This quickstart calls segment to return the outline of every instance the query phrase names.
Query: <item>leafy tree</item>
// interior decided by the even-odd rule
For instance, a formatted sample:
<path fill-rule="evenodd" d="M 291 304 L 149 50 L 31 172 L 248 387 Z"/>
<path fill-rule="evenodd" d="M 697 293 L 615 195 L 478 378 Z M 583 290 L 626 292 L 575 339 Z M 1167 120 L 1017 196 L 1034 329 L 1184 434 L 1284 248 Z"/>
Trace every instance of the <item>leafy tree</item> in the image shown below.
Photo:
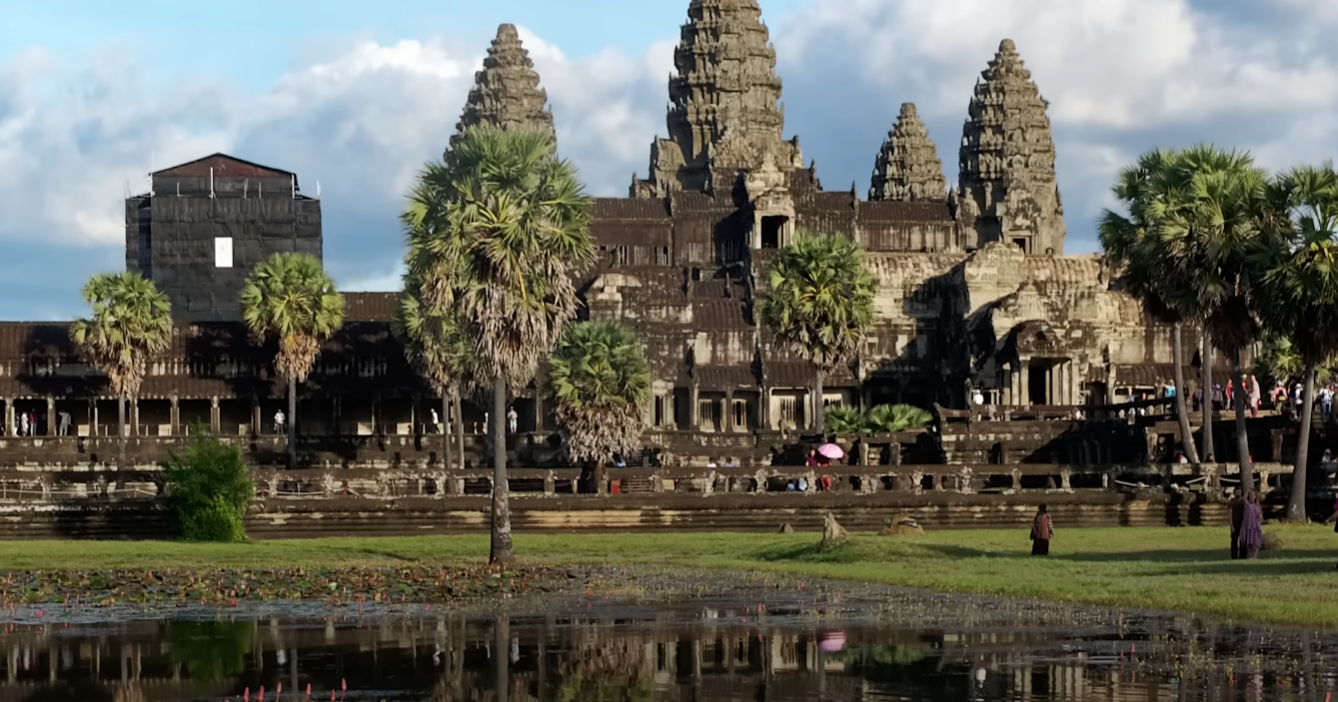
<path fill-rule="evenodd" d="M 855 357 L 872 322 L 875 281 L 863 264 L 863 251 L 851 238 L 841 235 L 800 234 L 779 256 L 770 272 L 770 287 L 761 300 L 762 319 L 781 342 L 814 365 L 816 372 L 812 418 L 815 431 L 824 432 L 823 376 Z"/>
<path fill-rule="evenodd" d="M 191 432 L 195 436 L 184 454 L 172 452 L 162 465 L 169 487 L 168 504 L 179 521 L 184 539 L 190 541 L 235 542 L 245 540 L 244 516 L 256 490 L 239 447 L 224 444 L 215 437 L 202 435 L 205 431 L 201 428 Z"/>
<path fill-rule="evenodd" d="M 1261 279 L 1258 286 L 1259 308 L 1265 324 L 1282 338 L 1274 338 L 1272 359 L 1288 377 L 1295 375 L 1294 365 L 1302 365 L 1303 405 L 1287 518 L 1304 522 L 1308 464 L 1308 450 L 1313 415 L 1315 383 L 1319 369 L 1338 352 L 1338 175 L 1331 162 L 1318 167 L 1308 166 L 1289 171 L 1276 178 L 1271 194 L 1274 205 L 1289 214 L 1288 226 L 1265 228 L 1253 264 Z"/>
<path fill-rule="evenodd" d="M 587 321 L 568 326 L 549 363 L 546 390 L 554 403 L 557 420 L 561 424 L 567 451 L 574 460 L 594 463 L 595 481 L 599 493 L 606 491 L 605 466 L 613 454 L 631 455 L 640 451 L 644 425 L 643 408 L 650 394 L 652 376 L 639 341 L 631 329 L 615 321 Z"/>
<path fill-rule="evenodd" d="M 1258 376 L 1289 387 L 1293 382 L 1297 382 L 1305 374 L 1305 365 L 1290 338 L 1271 332 L 1264 337 L 1255 360 L 1254 373 Z"/>
<path fill-rule="evenodd" d="M 406 275 L 404 281 L 394 326 L 394 332 L 404 345 L 407 356 L 442 399 L 442 418 L 446 419 L 454 415 L 454 428 L 458 445 L 459 467 L 464 468 L 465 457 L 461 394 L 465 389 L 474 390 L 487 381 L 479 378 L 477 365 L 474 361 L 469 341 L 464 335 L 452 315 L 437 313 L 421 303 L 421 285 L 415 278 Z M 443 464 L 452 465 L 450 430 L 444 428 L 442 432 Z"/>
<path fill-rule="evenodd" d="M 441 162 L 426 165 L 412 194 L 407 215 L 418 223 L 409 229 L 407 272 L 421 282 L 421 305 L 437 312 L 452 310 L 483 375 L 492 378 L 494 471 L 490 562 L 505 564 L 513 559 L 507 487 L 505 423 L 508 392 L 531 383 L 540 364 L 556 344 L 580 306 L 573 278 L 594 260 L 594 247 L 589 233 L 590 203 L 572 163 L 557 158 L 550 138 L 529 130 L 508 131 L 485 124 L 467 129 Z"/>
<path fill-rule="evenodd" d="M 321 345 L 343 326 L 344 300 L 316 256 L 298 253 L 280 253 L 257 265 L 241 293 L 243 320 L 256 337 L 277 337 L 279 349 L 275 359 L 275 370 L 287 385 L 288 408 L 287 419 L 287 447 L 290 467 L 296 467 L 297 384 L 308 377 L 320 352 Z"/>
<path fill-rule="evenodd" d="M 1121 279 L 1127 290 L 1141 301 L 1146 312 L 1153 318 L 1171 327 L 1174 382 L 1176 386 L 1175 406 L 1187 457 L 1193 464 L 1199 462 L 1185 399 L 1187 387 L 1183 369 L 1186 360 L 1181 336 L 1185 321 L 1201 321 L 1202 314 L 1192 280 L 1173 274 L 1170 261 L 1164 254 L 1159 230 L 1190 205 L 1192 194 L 1179 167 L 1178 152 L 1157 149 L 1143 154 L 1135 163 L 1121 170 L 1111 191 L 1123 204 L 1126 214 L 1104 209 L 1098 225 L 1099 239 L 1109 260 L 1123 269 Z M 1205 454 L 1213 455 L 1212 403 L 1204 402 L 1203 413 Z M 1211 363 L 1203 362 L 1200 386 L 1209 397 Z M 1204 359 L 1210 359 L 1212 354 L 1204 353 Z"/>
<path fill-rule="evenodd" d="M 151 360 L 168 349 L 171 343 L 173 325 L 169 300 L 151 281 L 134 272 L 94 275 L 83 288 L 82 296 L 92 309 L 92 317 L 76 319 L 71 328 L 71 339 L 75 345 L 92 364 L 108 376 L 111 388 L 118 398 L 118 471 L 124 471 L 126 466 L 125 408 L 127 400 L 137 395 Z"/>

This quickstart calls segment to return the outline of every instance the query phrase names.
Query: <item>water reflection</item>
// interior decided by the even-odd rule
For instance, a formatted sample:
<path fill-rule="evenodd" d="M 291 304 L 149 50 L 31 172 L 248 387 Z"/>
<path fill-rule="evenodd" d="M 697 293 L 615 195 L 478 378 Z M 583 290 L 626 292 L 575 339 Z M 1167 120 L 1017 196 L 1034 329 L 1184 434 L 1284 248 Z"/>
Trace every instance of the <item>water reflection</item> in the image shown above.
<path fill-rule="evenodd" d="M 1325 700 L 1337 683 L 1338 637 L 1216 626 L 1185 618 L 1152 618 L 1075 626 L 1009 626 L 999 621 L 935 627 L 894 625 L 815 612 L 771 613 L 686 606 L 608 606 L 468 618 L 404 612 L 305 619 L 139 621 L 114 625 L 30 624 L 8 626 L 0 636 L 4 673 L 0 702 L 54 700 L 138 702 L 235 699 L 296 700 L 379 700 L 449 702 L 650 702 L 654 701 L 789 702 L 840 700 L 931 702 L 966 700 L 996 702 L 1168 700 L 1201 701 Z"/>

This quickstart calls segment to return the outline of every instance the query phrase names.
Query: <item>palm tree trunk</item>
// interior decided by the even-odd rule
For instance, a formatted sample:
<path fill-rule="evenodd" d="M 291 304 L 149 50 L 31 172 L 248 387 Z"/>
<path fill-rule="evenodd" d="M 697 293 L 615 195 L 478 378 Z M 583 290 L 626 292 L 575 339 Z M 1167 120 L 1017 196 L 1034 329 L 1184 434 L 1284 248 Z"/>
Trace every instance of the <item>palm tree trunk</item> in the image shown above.
<path fill-rule="evenodd" d="M 1190 423 L 1185 395 L 1186 385 L 1183 367 L 1183 360 L 1182 325 L 1178 322 L 1172 325 L 1172 352 L 1174 368 L 1173 375 L 1175 386 L 1175 406 L 1186 457 L 1191 463 L 1196 464 L 1200 463 Z"/>
<path fill-rule="evenodd" d="M 1209 331 L 1205 328 L 1202 333 L 1201 342 L 1201 359 L 1200 376 L 1202 421 L 1203 453 L 1206 462 L 1216 462 L 1213 431 L 1213 399 L 1212 370 L 1213 348 Z"/>
<path fill-rule="evenodd" d="M 824 393 L 823 376 L 823 372 L 819 367 L 815 374 L 813 409 L 814 414 L 811 424 L 816 434 L 825 435 L 825 411 L 823 397 Z"/>
<path fill-rule="evenodd" d="M 466 466 L 464 427 L 462 409 L 462 401 L 458 390 L 453 394 L 454 414 L 454 422 L 457 440 L 458 456 L 458 468 L 463 471 Z"/>
<path fill-rule="evenodd" d="M 1318 365 L 1312 361 L 1307 363 L 1304 376 L 1303 399 L 1297 449 L 1292 479 L 1291 493 L 1287 510 L 1287 520 L 1305 522 L 1307 518 L 1306 507 L 1307 474 L 1308 466 L 1308 449 L 1312 426 L 1314 403 L 1312 399 Z"/>
<path fill-rule="evenodd" d="M 118 446 L 117 469 L 121 475 L 118 478 L 118 488 L 119 486 L 119 481 L 124 479 L 123 475 L 126 470 L 126 398 L 123 396 L 118 396 Z"/>
<path fill-rule="evenodd" d="M 1254 488 L 1254 479 L 1247 432 L 1246 427 L 1246 404 L 1245 393 L 1241 392 L 1243 377 L 1240 358 L 1242 353 L 1238 350 L 1233 353 L 1232 362 L 1232 374 L 1235 390 L 1232 394 L 1235 413 L 1235 425 L 1238 455 L 1238 463 L 1242 489 L 1246 493 Z"/>
<path fill-rule="evenodd" d="M 296 450 L 296 416 L 297 412 L 296 401 L 296 378 L 288 378 L 288 415 L 286 419 L 288 463 L 290 469 L 297 469 Z"/>
<path fill-rule="evenodd" d="M 607 468 L 606 464 L 603 460 L 595 461 L 593 474 L 597 495 L 605 495 L 608 491 Z"/>
<path fill-rule="evenodd" d="M 435 428 L 440 432 L 443 452 L 442 457 L 444 468 L 449 469 L 453 467 L 453 463 L 451 453 L 451 445 L 450 398 L 451 393 L 447 391 L 442 393 L 442 413 L 441 420 Z"/>
<path fill-rule="evenodd" d="M 500 374 L 494 379 L 492 421 L 494 474 L 492 496 L 491 545 L 489 564 L 508 565 L 514 558 L 508 498 L 508 485 L 506 467 L 506 427 L 504 423 L 506 411 L 506 379 Z"/>

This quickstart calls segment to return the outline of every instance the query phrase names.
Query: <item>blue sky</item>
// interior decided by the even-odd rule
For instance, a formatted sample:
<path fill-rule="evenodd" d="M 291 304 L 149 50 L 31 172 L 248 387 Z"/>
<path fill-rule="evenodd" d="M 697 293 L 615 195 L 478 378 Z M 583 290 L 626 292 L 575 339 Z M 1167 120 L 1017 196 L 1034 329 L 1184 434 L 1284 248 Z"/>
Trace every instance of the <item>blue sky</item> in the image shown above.
<path fill-rule="evenodd" d="M 689 0 L 328 1 L 197 3 L 146 0 L 127 10 L 106 2 L 51 0 L 8 7 L 0 27 L 0 248 L 0 319 L 66 319 L 79 311 L 78 288 L 90 273 L 123 267 L 124 189 L 142 191 L 146 171 L 221 151 L 298 173 L 308 194 L 322 183 L 327 265 L 346 289 L 392 289 L 401 255 L 395 215 L 408 182 L 422 162 L 439 154 L 452 130 L 478 63 L 500 22 L 517 23 L 549 93 L 563 153 L 573 159 L 596 195 L 622 195 L 633 172 L 645 174 L 651 138 L 662 133 L 672 52 Z M 796 134 L 827 189 L 866 188 L 875 155 L 902 102 L 915 101 L 936 143 L 949 181 L 956 182 L 956 147 L 974 81 L 1004 37 L 1013 38 L 1051 107 L 1070 252 L 1094 251 L 1093 225 L 1116 169 L 1147 148 L 1210 141 L 1252 150 L 1264 166 L 1280 167 L 1329 157 L 1338 143 L 1338 50 L 1325 40 L 1338 28 L 1337 0 L 759 0 L 778 53 L 789 135 Z"/>

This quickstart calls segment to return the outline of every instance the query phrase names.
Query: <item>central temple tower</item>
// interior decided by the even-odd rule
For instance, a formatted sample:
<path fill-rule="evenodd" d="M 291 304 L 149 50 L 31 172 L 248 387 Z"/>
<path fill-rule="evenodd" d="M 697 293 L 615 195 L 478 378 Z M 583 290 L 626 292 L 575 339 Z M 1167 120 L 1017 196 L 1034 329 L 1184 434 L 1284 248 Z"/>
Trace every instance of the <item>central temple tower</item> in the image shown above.
<path fill-rule="evenodd" d="M 669 79 L 668 139 L 657 139 L 652 143 L 648 179 L 632 181 L 631 197 L 663 197 L 677 190 L 710 191 L 720 186 L 731 187 L 739 172 L 769 167 L 785 171 L 803 167 L 798 139 L 783 140 L 784 110 L 780 102 L 782 83 L 775 73 L 776 58 L 757 0 L 692 0 L 675 54 L 676 73 Z M 718 182 L 722 178 L 730 180 L 726 185 Z"/>

